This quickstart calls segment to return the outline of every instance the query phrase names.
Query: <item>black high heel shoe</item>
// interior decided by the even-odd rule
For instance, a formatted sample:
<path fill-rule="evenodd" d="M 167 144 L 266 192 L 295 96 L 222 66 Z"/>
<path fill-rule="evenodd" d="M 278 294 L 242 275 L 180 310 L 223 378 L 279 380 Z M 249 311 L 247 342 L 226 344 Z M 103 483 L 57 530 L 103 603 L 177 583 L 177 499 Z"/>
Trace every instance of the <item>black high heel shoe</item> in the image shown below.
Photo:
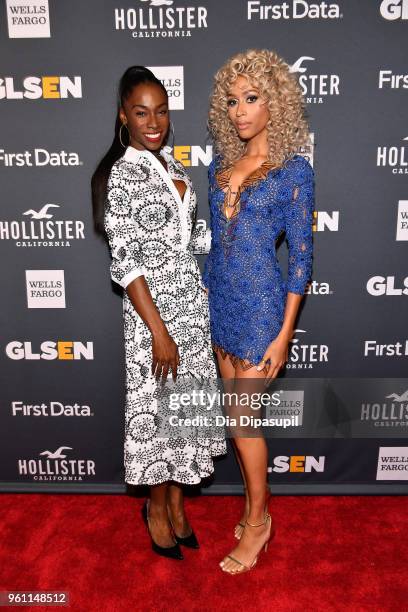
<path fill-rule="evenodd" d="M 177 536 L 169 514 L 169 520 L 171 525 L 173 529 L 174 536 L 176 540 L 177 543 L 186 547 L 194 549 L 199 549 L 200 546 L 193 530 L 191 532 L 188 536 L 182 537 Z M 168 509 L 168 514 L 169 512 L 169 507 Z"/>
<path fill-rule="evenodd" d="M 185 537 L 180 537 L 175 534 L 175 538 L 178 544 L 182 545 L 189 548 L 195 549 L 199 549 L 199 544 L 195 535 L 194 531 L 192 530 L 191 534 Z"/>
<path fill-rule="evenodd" d="M 151 539 L 152 549 L 155 553 L 164 557 L 173 559 L 178 560 L 183 560 L 184 558 L 182 553 L 178 541 L 174 546 L 168 547 L 162 547 L 156 544 L 153 539 L 150 530 L 148 520 L 148 504 L 147 499 L 142 508 L 141 512 L 143 520 L 146 526 Z"/>

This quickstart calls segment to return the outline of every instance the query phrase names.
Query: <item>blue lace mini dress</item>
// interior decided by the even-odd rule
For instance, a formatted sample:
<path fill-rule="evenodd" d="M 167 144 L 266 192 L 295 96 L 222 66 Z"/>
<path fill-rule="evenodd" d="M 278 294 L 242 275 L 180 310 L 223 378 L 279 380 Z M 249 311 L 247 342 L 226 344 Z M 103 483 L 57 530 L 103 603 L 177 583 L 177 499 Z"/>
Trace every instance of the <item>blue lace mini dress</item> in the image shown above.
<path fill-rule="evenodd" d="M 214 351 L 224 358 L 228 355 L 234 365 L 238 364 L 245 369 L 259 364 L 270 342 L 280 333 L 283 322 L 287 292 L 303 295 L 311 275 L 312 261 L 312 227 L 314 203 L 314 172 L 308 161 L 300 155 L 295 155 L 278 168 L 272 168 L 270 162 L 266 162 L 243 182 L 239 195 L 239 206 L 230 220 L 226 217 L 224 209 L 225 191 L 232 169 L 219 171 L 220 158 L 216 157 L 211 163 L 209 169 L 209 190 L 211 233 L 211 248 L 205 263 L 203 282 L 209 293 L 210 326 Z M 284 279 L 276 257 L 276 242 L 282 233 L 286 234 L 289 258 L 287 280 Z"/>

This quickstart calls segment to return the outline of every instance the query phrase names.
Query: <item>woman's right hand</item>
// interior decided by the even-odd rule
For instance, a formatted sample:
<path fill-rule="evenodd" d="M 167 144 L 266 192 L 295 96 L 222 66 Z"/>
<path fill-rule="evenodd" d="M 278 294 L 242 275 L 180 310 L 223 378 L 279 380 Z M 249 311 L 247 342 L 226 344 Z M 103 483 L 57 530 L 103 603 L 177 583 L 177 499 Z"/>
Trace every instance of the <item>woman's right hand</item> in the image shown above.
<path fill-rule="evenodd" d="M 171 369 L 173 380 L 176 381 L 177 374 L 177 370 L 180 360 L 178 349 L 177 345 L 166 329 L 164 329 L 152 335 L 152 373 L 158 382 L 161 376 L 163 384 L 167 379 L 169 369 Z"/>

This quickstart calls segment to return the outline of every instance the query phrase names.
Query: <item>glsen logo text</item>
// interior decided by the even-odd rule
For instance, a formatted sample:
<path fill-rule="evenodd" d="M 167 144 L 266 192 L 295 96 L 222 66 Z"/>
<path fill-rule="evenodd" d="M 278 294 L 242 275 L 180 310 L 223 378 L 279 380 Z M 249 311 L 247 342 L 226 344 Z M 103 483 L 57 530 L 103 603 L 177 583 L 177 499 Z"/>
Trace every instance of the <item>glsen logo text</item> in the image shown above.
<path fill-rule="evenodd" d="M 0 99 L 7 99 L 11 100 L 24 99 L 65 99 L 70 97 L 75 98 L 82 98 L 82 83 L 80 75 L 72 78 L 65 76 L 43 76 L 41 77 L 29 76 L 24 78 L 22 83 L 23 89 L 17 89 L 14 83 L 14 78 L 10 77 L 0 78 Z"/>
<path fill-rule="evenodd" d="M 41 343 L 39 352 L 34 352 L 31 342 L 11 341 L 6 346 L 6 355 L 13 360 L 79 360 L 83 359 L 88 360 L 94 360 L 93 342 L 65 341 L 45 341 Z"/>
<path fill-rule="evenodd" d="M 408 0 L 382 0 L 380 7 L 380 11 L 381 15 L 384 19 L 392 21 L 400 19 L 404 20 L 408 19 Z"/>
<path fill-rule="evenodd" d="M 367 290 L 370 295 L 377 296 L 395 296 L 408 295 L 408 277 L 402 280 L 403 287 L 395 287 L 396 283 L 395 276 L 390 276 L 386 277 L 380 276 L 373 276 L 368 280 L 367 285 Z"/>
<path fill-rule="evenodd" d="M 273 465 L 268 468 L 268 472 L 279 473 L 291 472 L 296 473 L 309 473 L 313 471 L 318 472 L 324 472 L 325 464 L 325 456 L 313 457 L 315 456 L 276 456 L 273 460 Z"/>
<path fill-rule="evenodd" d="M 339 230 L 339 211 L 333 211 L 330 213 L 326 211 L 313 211 L 313 221 L 312 230 L 315 232 L 327 231 L 325 230 L 336 232 Z"/>

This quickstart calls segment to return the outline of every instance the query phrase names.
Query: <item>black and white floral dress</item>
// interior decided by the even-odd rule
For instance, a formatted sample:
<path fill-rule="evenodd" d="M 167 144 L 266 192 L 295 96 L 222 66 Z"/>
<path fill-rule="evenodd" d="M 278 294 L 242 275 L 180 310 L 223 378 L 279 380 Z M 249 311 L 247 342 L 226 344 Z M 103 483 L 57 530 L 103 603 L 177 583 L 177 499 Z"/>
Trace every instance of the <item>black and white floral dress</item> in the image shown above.
<path fill-rule="evenodd" d="M 180 358 L 178 377 L 191 376 L 201 379 L 216 379 L 216 370 L 211 344 L 209 326 L 208 300 L 193 251 L 200 236 L 192 233 L 196 212 L 196 196 L 191 182 L 182 165 L 171 156 L 167 147 L 160 152 L 167 163 L 168 172 L 151 152 L 128 147 L 123 156 L 113 165 L 109 179 L 105 217 L 105 227 L 112 254 L 111 278 L 125 289 L 137 276 L 144 275 L 153 299 L 170 334 L 178 346 Z M 186 484 L 195 484 L 214 471 L 212 457 L 227 452 L 224 436 L 218 435 L 212 438 L 158 437 L 158 420 L 157 383 L 151 372 L 152 356 L 151 333 L 134 308 L 125 290 L 123 300 L 126 370 L 126 395 L 124 452 L 125 482 L 138 485 L 154 485 L 170 480 Z M 182 199 L 172 179 L 185 181 L 186 191 Z"/>

